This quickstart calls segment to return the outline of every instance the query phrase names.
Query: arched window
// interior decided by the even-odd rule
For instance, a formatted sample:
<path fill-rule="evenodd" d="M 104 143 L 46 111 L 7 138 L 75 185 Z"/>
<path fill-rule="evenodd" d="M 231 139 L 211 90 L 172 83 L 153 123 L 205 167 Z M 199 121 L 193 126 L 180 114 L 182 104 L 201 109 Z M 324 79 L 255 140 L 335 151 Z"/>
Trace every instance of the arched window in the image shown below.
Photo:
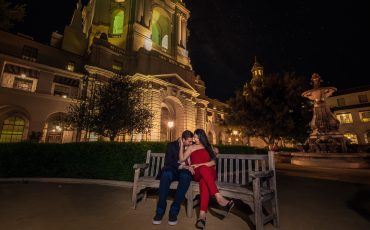
<path fill-rule="evenodd" d="M 168 35 L 165 35 L 162 39 L 162 47 L 166 49 L 168 49 Z"/>
<path fill-rule="evenodd" d="M 14 142 L 18 142 L 22 140 L 24 130 L 25 126 L 25 120 L 17 116 L 12 116 L 5 119 L 2 126 L 0 138 L 0 142 L 5 143 Z"/>
<path fill-rule="evenodd" d="M 123 33 L 124 17 L 124 11 L 122 10 L 116 10 L 112 15 L 111 32 L 114 35 L 119 35 Z"/>
<path fill-rule="evenodd" d="M 159 8 L 155 8 L 153 11 L 152 20 L 152 42 L 157 45 L 163 47 L 161 48 L 169 49 L 170 39 L 171 30 L 170 29 L 170 20 L 168 15 L 163 9 Z"/>

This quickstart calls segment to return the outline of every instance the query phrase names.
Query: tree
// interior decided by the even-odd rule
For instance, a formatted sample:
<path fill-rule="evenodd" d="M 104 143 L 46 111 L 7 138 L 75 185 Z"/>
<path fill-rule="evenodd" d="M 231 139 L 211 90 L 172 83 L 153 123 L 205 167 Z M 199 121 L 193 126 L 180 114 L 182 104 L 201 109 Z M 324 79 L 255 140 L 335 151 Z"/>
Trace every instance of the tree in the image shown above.
<path fill-rule="evenodd" d="M 14 26 L 14 22 L 18 22 L 22 21 L 25 15 L 25 9 L 26 5 L 24 4 L 18 4 L 12 5 L 9 1 L 5 0 L 0 0 L 0 28 L 5 30 L 9 30 L 10 29 Z"/>
<path fill-rule="evenodd" d="M 107 84 L 101 86 L 97 91 L 96 113 L 94 120 L 94 129 L 96 133 L 110 138 L 111 142 L 118 135 L 132 134 L 135 132 L 143 132 L 151 128 L 151 122 L 152 114 L 148 108 L 148 107 L 141 103 L 142 96 L 141 85 L 139 82 L 134 82 L 127 76 L 118 76 L 110 79 Z"/>
<path fill-rule="evenodd" d="M 287 73 L 282 76 L 278 74 L 264 76 L 259 85 L 249 84 L 244 88 L 244 92 L 238 91 L 235 97 L 229 100 L 231 110 L 227 120 L 229 124 L 234 125 L 242 126 L 244 135 L 259 137 L 268 145 L 275 143 L 279 140 L 291 140 L 302 141 L 307 138 L 309 127 L 309 122 L 311 114 L 309 101 L 301 96 L 302 92 L 308 88 L 304 78 L 296 76 L 292 74 Z"/>
<path fill-rule="evenodd" d="M 66 125 L 68 126 L 77 128 L 77 134 L 76 141 L 80 141 L 81 131 L 86 130 L 84 139 L 87 140 L 87 136 L 90 132 L 90 131 L 94 130 L 94 123 L 96 115 L 96 103 L 97 99 L 95 94 L 88 97 L 84 95 L 84 96 L 80 97 L 77 102 L 70 105 L 68 109 L 68 113 L 65 120 Z"/>

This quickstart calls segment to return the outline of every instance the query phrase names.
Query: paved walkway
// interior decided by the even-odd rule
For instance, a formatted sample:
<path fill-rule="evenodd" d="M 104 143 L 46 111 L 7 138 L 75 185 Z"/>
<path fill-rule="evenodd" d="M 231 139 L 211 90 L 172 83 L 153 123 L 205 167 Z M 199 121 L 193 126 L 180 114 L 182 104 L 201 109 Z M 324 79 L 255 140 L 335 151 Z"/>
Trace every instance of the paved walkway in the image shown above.
<path fill-rule="evenodd" d="M 149 196 L 146 203 L 140 202 L 137 210 L 131 210 L 130 205 L 130 189 L 95 185 L 39 183 L 33 183 L 25 184 L 9 183 L 0 183 L 0 230 L 7 230 L 86 230 L 159 229 L 175 229 L 180 230 L 195 229 L 196 215 L 191 218 L 186 218 L 184 206 L 182 207 L 179 217 L 179 224 L 175 226 L 168 226 L 166 215 L 163 223 L 158 226 L 151 225 L 151 220 L 154 214 L 156 199 L 155 193 Z M 370 229 L 370 185 L 349 183 L 344 182 L 287 176 L 279 174 L 277 180 L 281 219 L 281 230 L 339 230 Z M 248 214 L 249 210 L 247 206 L 237 203 L 236 209 L 223 221 L 211 213 L 207 216 L 207 229 L 251 229 L 248 224 Z M 276 229 L 269 223 L 265 229 L 269 230 Z M 218 210 L 213 209 L 213 214 Z"/>

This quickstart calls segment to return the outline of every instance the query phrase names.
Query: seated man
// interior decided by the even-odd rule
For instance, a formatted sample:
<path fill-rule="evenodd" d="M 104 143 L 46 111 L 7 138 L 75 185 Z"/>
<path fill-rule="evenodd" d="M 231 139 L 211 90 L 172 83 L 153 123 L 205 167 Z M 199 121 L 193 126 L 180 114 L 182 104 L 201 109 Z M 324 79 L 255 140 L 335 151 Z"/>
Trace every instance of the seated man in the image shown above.
<path fill-rule="evenodd" d="M 156 213 L 152 221 L 153 224 L 161 224 L 162 219 L 165 213 L 167 202 L 166 202 L 170 187 L 170 185 L 173 181 L 177 180 L 179 181 L 178 185 L 173 202 L 170 209 L 169 214 L 168 225 L 177 225 L 177 218 L 180 208 L 180 206 L 185 197 L 185 195 L 189 187 L 194 172 L 193 168 L 187 165 L 181 164 L 179 162 L 180 143 L 182 138 L 182 140 L 185 149 L 186 148 L 191 145 L 193 140 L 193 134 L 190 130 L 186 130 L 182 133 L 182 137 L 172 142 L 168 143 L 166 151 L 164 167 L 162 168 L 160 173 L 158 174 L 157 179 L 160 179 L 159 194 L 159 198 L 156 210 Z"/>

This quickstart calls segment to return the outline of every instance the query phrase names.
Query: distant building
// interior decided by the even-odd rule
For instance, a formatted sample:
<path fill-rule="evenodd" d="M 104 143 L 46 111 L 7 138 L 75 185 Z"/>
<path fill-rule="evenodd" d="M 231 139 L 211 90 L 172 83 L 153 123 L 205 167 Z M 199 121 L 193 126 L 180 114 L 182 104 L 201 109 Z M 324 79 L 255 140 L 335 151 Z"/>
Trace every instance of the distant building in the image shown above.
<path fill-rule="evenodd" d="M 340 126 L 339 130 L 345 136 L 350 139 L 352 143 L 359 144 L 370 144 L 370 86 L 360 86 L 362 87 L 353 88 L 340 91 L 333 94 L 333 96 L 328 98 L 327 102 L 336 117 L 340 122 Z"/>
<path fill-rule="evenodd" d="M 212 143 L 226 143 L 227 135 L 222 125 L 227 105 L 219 101 L 208 98 L 205 94 L 205 84 L 192 70 L 187 48 L 188 29 L 187 22 L 190 12 L 180 0 L 92 0 L 84 7 L 78 3 L 70 24 L 66 26 L 63 35 L 56 32 L 52 33 L 50 45 L 41 44 L 24 35 L 15 35 L 0 30 L 0 142 L 15 142 L 27 139 L 32 132 L 42 132 L 42 142 L 65 143 L 75 141 L 77 137 L 76 130 L 67 130 L 60 121 L 67 111 L 68 106 L 83 94 L 90 95 L 98 85 L 102 84 L 116 74 L 129 75 L 134 79 L 145 83 L 143 103 L 148 104 L 154 115 L 152 122 L 153 128 L 146 133 L 137 133 L 131 138 L 135 140 L 162 141 L 177 138 L 185 129 L 194 130 L 199 127 L 205 129 Z M 79 141 L 90 141 L 98 138 L 94 133 L 90 133 L 89 140 L 76 140 Z M 121 136 L 117 141 L 123 141 Z M 175 124 L 171 129 L 170 123 Z"/>

